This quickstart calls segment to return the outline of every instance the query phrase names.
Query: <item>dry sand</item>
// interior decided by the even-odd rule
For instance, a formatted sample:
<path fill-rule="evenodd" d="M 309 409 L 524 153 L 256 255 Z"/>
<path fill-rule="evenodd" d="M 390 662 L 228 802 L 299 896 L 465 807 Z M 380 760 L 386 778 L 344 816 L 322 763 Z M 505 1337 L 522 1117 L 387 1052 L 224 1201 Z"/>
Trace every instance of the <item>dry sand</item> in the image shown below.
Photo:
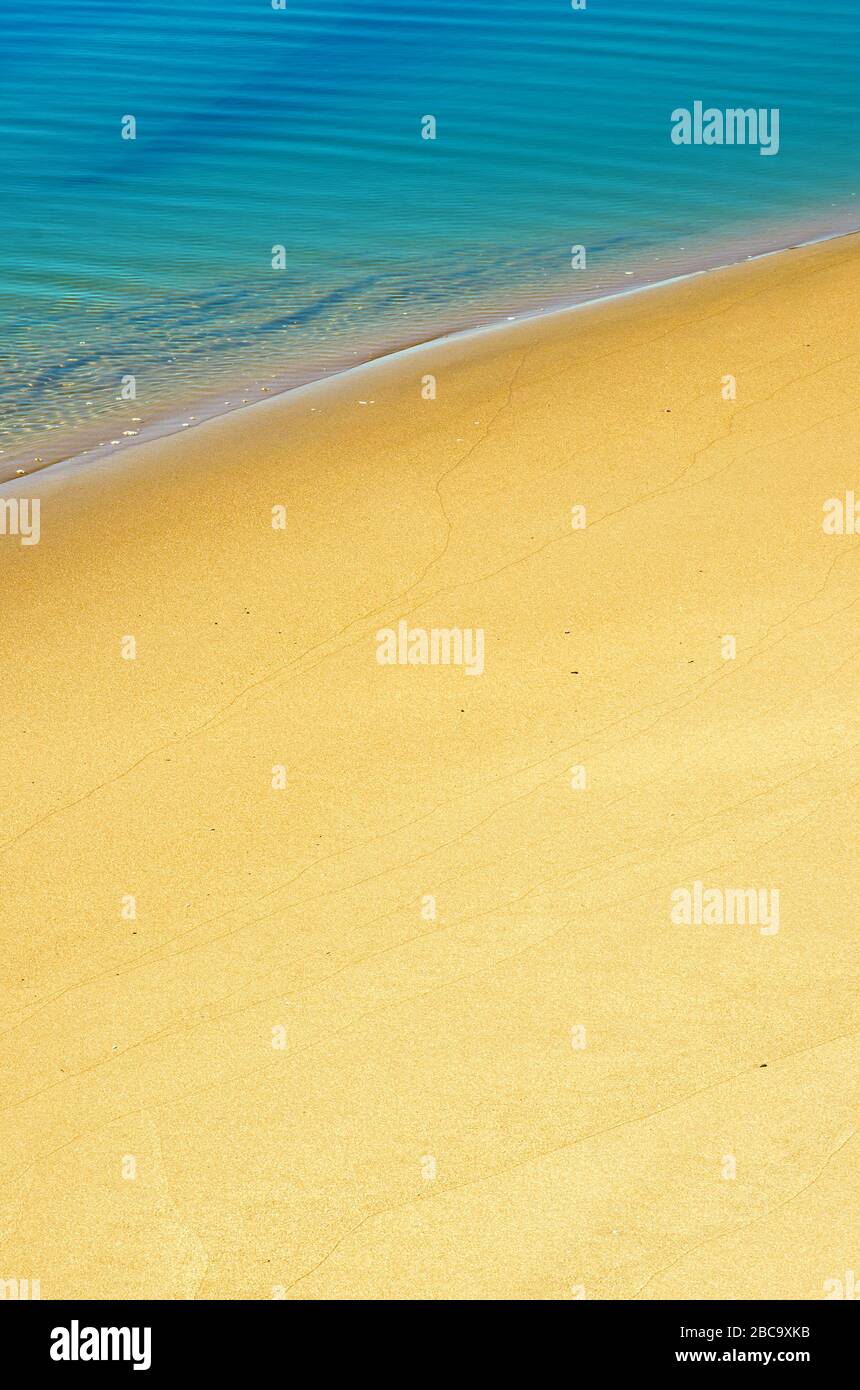
<path fill-rule="evenodd" d="M 40 545 L 0 536 L 2 703 L 0 1277 L 40 1279 L 42 1297 L 291 1298 L 815 1298 L 860 1263 L 858 1100 L 858 537 L 822 531 L 822 503 L 858 485 L 860 238 L 793 251 L 602 305 L 418 349 L 101 463 L 47 470 L 2 492 L 42 500 Z M 484 629 L 486 671 L 377 664 L 375 632 L 405 617 L 413 626 Z M 780 927 L 672 924 L 671 893 L 694 884 L 779 889 Z"/>

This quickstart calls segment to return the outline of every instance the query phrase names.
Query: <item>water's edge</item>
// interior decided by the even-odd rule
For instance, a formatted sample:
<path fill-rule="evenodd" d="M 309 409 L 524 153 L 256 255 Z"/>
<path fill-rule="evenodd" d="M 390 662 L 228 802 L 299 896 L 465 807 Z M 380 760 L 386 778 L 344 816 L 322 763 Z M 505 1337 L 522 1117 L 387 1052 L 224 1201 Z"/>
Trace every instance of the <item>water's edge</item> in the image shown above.
<path fill-rule="evenodd" d="M 120 461 L 141 445 L 165 439 L 239 413 L 355 376 L 377 363 L 394 360 L 438 346 L 504 330 L 529 321 L 570 314 L 701 277 L 810 246 L 839 240 L 860 234 L 860 224 L 846 229 L 780 245 L 770 249 L 699 267 L 658 280 L 634 284 L 624 289 L 568 303 L 523 310 L 492 321 L 460 328 L 425 339 L 369 354 L 360 361 L 268 394 L 261 400 L 243 402 L 227 409 L 194 405 L 198 414 L 190 424 L 176 415 L 166 416 L 128 442 L 91 448 L 68 454 L 0 477 L 0 488 L 10 484 L 21 484 L 34 475 L 49 472 L 54 476 L 62 471 L 84 467 L 91 462 Z"/>

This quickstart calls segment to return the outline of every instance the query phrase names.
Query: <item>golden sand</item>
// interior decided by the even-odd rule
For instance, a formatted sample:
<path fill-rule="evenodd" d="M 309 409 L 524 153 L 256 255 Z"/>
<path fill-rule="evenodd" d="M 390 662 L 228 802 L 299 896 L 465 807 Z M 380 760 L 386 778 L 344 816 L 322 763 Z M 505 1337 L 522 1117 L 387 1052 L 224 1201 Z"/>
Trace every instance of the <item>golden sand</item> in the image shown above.
<path fill-rule="evenodd" d="M 411 351 L 100 463 L 49 470 L 4 488 L 3 495 L 41 498 L 41 543 L 0 536 L 2 700 L 0 1278 L 40 1279 L 42 1298 L 817 1298 L 860 1264 L 857 967 L 858 537 L 823 531 L 822 504 L 858 485 L 860 239 L 848 237 L 595 306 Z M 411 629 L 481 629 L 486 643 L 483 675 L 452 665 L 379 665 L 376 633 L 404 619 Z M 779 926 L 672 923 L 673 892 L 695 886 L 779 891 Z"/>

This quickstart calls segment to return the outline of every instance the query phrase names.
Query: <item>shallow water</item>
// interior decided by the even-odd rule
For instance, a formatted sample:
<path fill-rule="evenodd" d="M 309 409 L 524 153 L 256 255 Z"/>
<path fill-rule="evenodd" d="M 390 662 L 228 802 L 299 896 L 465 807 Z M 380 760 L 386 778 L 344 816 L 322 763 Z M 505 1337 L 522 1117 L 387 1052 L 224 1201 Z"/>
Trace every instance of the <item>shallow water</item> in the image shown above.
<path fill-rule="evenodd" d="M 48 7 L 3 0 L 0 174 L 3 189 L 0 477 L 68 454 L 193 419 L 330 372 L 395 346 L 519 313 L 572 302 L 860 224 L 857 154 L 860 11 L 853 0 L 749 0 L 734 5 L 708 0 L 591 0 L 583 12 L 560 0 L 298 3 L 274 11 L 269 0 L 71 1 Z M 712 106 L 780 107 L 780 153 L 764 158 L 755 148 L 672 145 L 669 114 L 699 99 Z M 587 247 L 587 269 L 571 270 L 571 245 Z M 120 400 L 121 379 L 135 376 L 136 400 Z M 137 139 L 120 139 L 125 115 L 137 118 Z M 420 138 L 426 115 L 437 118 L 436 140 Z M 285 247 L 285 270 L 271 269 L 274 245 Z"/>

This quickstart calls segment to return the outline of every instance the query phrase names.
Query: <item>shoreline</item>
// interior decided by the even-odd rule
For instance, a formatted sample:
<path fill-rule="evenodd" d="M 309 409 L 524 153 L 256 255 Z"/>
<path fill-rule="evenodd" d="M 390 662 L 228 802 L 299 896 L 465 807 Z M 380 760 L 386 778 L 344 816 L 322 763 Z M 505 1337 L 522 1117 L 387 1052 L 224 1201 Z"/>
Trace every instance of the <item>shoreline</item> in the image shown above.
<path fill-rule="evenodd" d="M 646 281 L 570 303 L 553 304 L 532 309 L 526 308 L 508 316 L 452 330 L 376 353 L 328 373 L 282 389 L 267 390 L 261 398 L 227 408 L 207 410 L 205 403 L 195 405 L 195 412 L 203 412 L 190 424 L 182 421 L 186 408 L 161 419 L 126 442 L 99 445 L 70 453 L 18 472 L 15 458 L 3 462 L 0 467 L 16 467 L 16 473 L 0 479 L 0 489 L 50 470 L 79 468 L 89 463 L 124 457 L 140 446 L 193 432 L 216 421 L 239 415 L 258 406 L 292 397 L 330 382 L 339 382 L 381 362 L 395 361 L 407 355 L 486 334 L 494 334 L 527 322 L 544 321 L 590 308 L 595 308 L 653 290 L 657 290 L 771 257 L 860 234 L 860 225 L 801 240 L 793 240 L 775 247 L 724 261 L 704 265 L 658 280 Z"/>

